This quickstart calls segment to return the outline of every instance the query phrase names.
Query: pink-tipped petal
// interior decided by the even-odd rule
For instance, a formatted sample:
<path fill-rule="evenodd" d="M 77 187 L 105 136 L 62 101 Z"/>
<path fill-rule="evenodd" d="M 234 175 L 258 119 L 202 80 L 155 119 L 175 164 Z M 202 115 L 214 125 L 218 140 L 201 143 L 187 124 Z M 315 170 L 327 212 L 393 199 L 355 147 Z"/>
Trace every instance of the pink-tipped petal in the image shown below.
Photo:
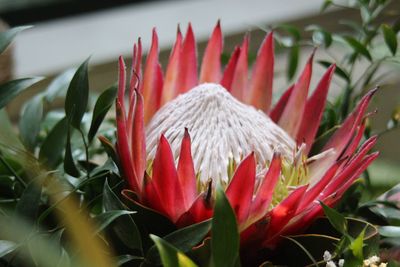
<path fill-rule="evenodd" d="M 294 88 L 294 85 L 293 85 L 289 87 L 283 94 L 272 110 L 271 110 L 269 115 L 271 119 L 272 120 L 276 123 L 278 122 L 283 112 L 292 93 Z"/>
<path fill-rule="evenodd" d="M 183 93 L 196 86 L 198 82 L 197 73 L 197 59 L 196 44 L 194 35 L 191 24 L 189 23 L 185 38 L 183 42 L 179 77 L 179 90 L 178 88 L 179 93 Z"/>
<path fill-rule="evenodd" d="M 140 188 L 138 184 L 137 179 L 131 156 L 131 153 L 128 139 L 127 132 L 125 117 L 125 112 L 119 100 L 117 98 L 116 103 L 116 112 L 117 134 L 117 148 L 119 157 L 124 174 L 129 185 L 132 190 L 136 193 L 140 194 Z"/>
<path fill-rule="evenodd" d="M 274 154 L 272 161 L 266 174 L 259 187 L 254 200 L 251 206 L 250 218 L 251 222 L 257 221 L 266 214 L 270 206 L 274 192 L 275 186 L 279 179 L 281 171 L 281 158 L 279 154 Z"/>
<path fill-rule="evenodd" d="M 125 100 L 126 80 L 126 70 L 125 63 L 122 56 L 120 56 L 119 59 L 119 71 L 118 90 L 117 99 L 120 104 L 121 107 L 124 111 L 123 116 L 124 114 L 123 120 L 126 120 L 125 113 Z"/>
<path fill-rule="evenodd" d="M 237 168 L 229 185 L 226 190 L 226 195 L 231 205 L 234 210 L 238 220 L 239 225 L 243 223 L 247 219 L 250 209 L 250 207 L 254 190 L 255 177 L 256 173 L 256 166 L 254 152 L 253 152 L 243 160 Z M 246 184 L 246 186 L 242 185 Z"/>
<path fill-rule="evenodd" d="M 296 83 L 285 108 L 279 120 L 279 124 L 291 137 L 296 138 L 298 132 L 300 128 L 301 123 L 305 108 L 306 100 L 307 98 L 312 71 L 312 64 L 314 53 L 312 53 L 301 75 Z"/>
<path fill-rule="evenodd" d="M 298 207 L 307 189 L 307 184 L 296 189 L 285 199 L 270 211 L 270 219 L 268 229 L 267 236 L 264 243 L 266 245 L 270 245 L 273 239 L 280 235 L 281 232 L 290 220 L 296 213 Z"/>
<path fill-rule="evenodd" d="M 235 48 L 226 67 L 221 81 L 220 84 L 229 91 L 231 90 L 232 83 L 235 71 L 239 56 L 241 53 L 241 48 L 239 47 L 235 47 Z"/>
<path fill-rule="evenodd" d="M 238 99 L 242 101 L 248 97 L 246 94 L 248 94 L 247 90 L 248 72 L 248 55 L 249 37 L 247 34 L 244 39 L 243 43 L 241 47 L 241 51 L 237 62 L 233 77 L 232 84 L 230 90 L 232 95 L 236 97 Z"/>
<path fill-rule="evenodd" d="M 182 188 L 180 186 L 173 156 L 170 146 L 166 138 L 161 134 L 159 145 L 153 162 L 153 166 L 152 181 L 154 184 L 154 186 L 159 194 L 161 201 L 169 217 L 174 223 L 185 210 L 183 204 Z"/>
<path fill-rule="evenodd" d="M 337 130 L 324 147 L 323 150 L 328 150 L 326 149 L 334 148 L 337 152 L 339 156 L 343 151 L 346 147 L 352 138 L 355 131 L 360 124 L 369 103 L 372 97 L 377 89 L 374 89 L 367 93 L 361 100 L 357 106 L 351 114 L 347 118 L 338 130 Z"/>
<path fill-rule="evenodd" d="M 325 73 L 321 79 L 314 92 L 306 104 L 301 123 L 300 128 L 297 134 L 297 139 L 296 137 L 297 144 L 306 143 L 306 149 L 305 153 L 308 154 L 314 141 L 314 139 L 321 121 L 325 105 L 329 87 L 332 77 L 336 67 L 335 65 L 331 65 Z"/>
<path fill-rule="evenodd" d="M 180 66 L 182 46 L 182 35 L 178 27 L 177 38 L 173 49 L 171 52 L 166 72 L 165 77 L 162 93 L 162 99 L 161 106 L 175 97 L 178 90 L 179 84 L 180 70 Z"/>
<path fill-rule="evenodd" d="M 191 142 L 189 134 L 187 129 L 185 129 L 184 136 L 182 140 L 181 148 L 178 165 L 178 176 L 181 188 L 183 188 L 183 198 L 184 202 L 185 210 L 188 210 L 194 201 L 196 197 L 197 193 L 196 182 L 196 177 L 192 158 L 191 151 Z"/>
<path fill-rule="evenodd" d="M 132 137 L 131 141 L 132 155 L 133 163 L 135 167 L 135 172 L 137 176 L 137 181 L 140 189 L 142 188 L 144 175 L 146 167 L 146 150 L 144 118 L 144 107 L 143 98 L 141 94 L 136 90 L 135 97 L 135 106 L 133 118 L 132 129 Z"/>
<path fill-rule="evenodd" d="M 268 112 L 271 106 L 272 98 L 273 79 L 274 71 L 274 43 L 273 34 L 271 31 L 265 38 L 258 52 L 257 59 L 254 67 L 252 72 L 252 76 L 250 90 L 249 94 L 250 96 L 249 103 L 259 109 L 263 110 L 266 114 Z"/>
<path fill-rule="evenodd" d="M 324 176 L 313 186 L 306 192 L 303 198 L 299 207 L 297 208 L 300 210 L 307 208 L 309 204 L 313 202 L 325 188 L 331 181 L 336 173 L 339 167 L 343 162 L 342 161 L 338 162 L 337 162 L 330 167 L 326 172 Z"/>
<path fill-rule="evenodd" d="M 178 220 L 176 224 L 180 227 L 184 227 L 192 224 L 204 221 L 212 217 L 213 215 L 213 208 L 212 204 L 205 194 L 203 193 L 196 198 L 189 210 L 184 213 Z"/>
<path fill-rule="evenodd" d="M 205 83 L 209 82 L 216 83 L 220 81 L 221 77 L 221 60 L 220 58 L 222 53 L 223 45 L 223 39 L 221 30 L 220 21 L 218 21 L 217 25 L 216 25 L 209 41 L 205 50 L 200 73 L 200 83 Z"/>
<path fill-rule="evenodd" d="M 144 111 L 145 109 L 145 123 L 147 123 L 160 106 L 161 95 L 163 82 L 163 77 L 161 67 L 158 60 L 158 37 L 155 29 L 153 29 L 152 42 L 151 46 L 150 51 L 147 57 L 146 64 L 144 72 L 143 85 L 142 87 L 145 106 Z"/>

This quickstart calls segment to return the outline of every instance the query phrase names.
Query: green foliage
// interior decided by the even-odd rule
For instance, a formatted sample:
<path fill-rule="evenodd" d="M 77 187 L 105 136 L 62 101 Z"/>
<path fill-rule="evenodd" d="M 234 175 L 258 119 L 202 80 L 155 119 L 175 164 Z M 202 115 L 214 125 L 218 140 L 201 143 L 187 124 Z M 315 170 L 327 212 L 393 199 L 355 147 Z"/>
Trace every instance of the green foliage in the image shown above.
<path fill-rule="evenodd" d="M 211 231 L 212 233 L 211 245 L 213 266 L 223 267 L 224 266 L 234 266 L 238 260 L 239 240 L 239 234 L 235 214 L 221 187 L 217 187 L 216 194 L 216 203 L 215 205 Z"/>
<path fill-rule="evenodd" d="M 18 33 L 19 33 L 24 30 L 31 28 L 33 26 L 18 26 L 20 27 L 15 27 L 8 30 L 0 33 L 0 54 L 6 49 Z"/>

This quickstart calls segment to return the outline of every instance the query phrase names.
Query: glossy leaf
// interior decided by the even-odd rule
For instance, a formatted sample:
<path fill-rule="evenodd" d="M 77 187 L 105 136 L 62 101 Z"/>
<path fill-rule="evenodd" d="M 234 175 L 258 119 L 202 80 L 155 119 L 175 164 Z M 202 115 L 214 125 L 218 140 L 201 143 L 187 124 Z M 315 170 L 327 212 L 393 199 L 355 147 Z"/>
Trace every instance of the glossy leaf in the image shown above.
<path fill-rule="evenodd" d="M 82 63 L 75 73 L 72 79 L 67 92 L 65 103 L 65 110 L 67 118 L 71 125 L 77 129 L 80 129 L 80 124 L 87 107 L 88 101 L 89 88 L 88 75 L 88 64 L 89 58 L 86 61 Z"/>
<path fill-rule="evenodd" d="M 0 54 L 5 50 L 15 37 L 18 33 L 24 30 L 31 28 L 33 26 L 18 26 L 20 27 L 15 27 L 3 32 L 0 32 Z"/>
<path fill-rule="evenodd" d="M 51 102 L 55 100 L 56 98 L 64 95 L 67 90 L 70 83 L 76 71 L 76 69 L 72 68 L 74 69 L 69 69 L 60 74 L 52 80 L 52 81 L 47 87 L 44 93 L 44 96 L 47 102 Z"/>
<path fill-rule="evenodd" d="M 116 257 L 115 261 L 117 264 L 117 266 L 121 266 L 129 262 L 136 260 L 143 260 L 143 257 L 136 256 L 127 254 L 125 255 L 120 255 Z"/>
<path fill-rule="evenodd" d="M 199 223 L 180 229 L 165 236 L 163 239 L 184 253 L 189 251 L 196 245 L 203 240 L 206 234 L 210 231 L 211 225 L 211 220 L 210 220 Z M 157 250 L 155 246 L 154 246 L 149 249 L 147 253 L 146 260 L 147 260 L 155 264 L 159 264 L 160 262 L 159 256 Z"/>
<path fill-rule="evenodd" d="M 38 77 L 37 77 L 35 78 L 24 78 L 10 81 L 0 85 L 0 109 L 7 105 L 7 104 L 23 91 L 39 81 L 43 79 Z"/>
<path fill-rule="evenodd" d="M 40 128 L 43 115 L 43 99 L 41 95 L 34 96 L 34 98 L 27 102 L 23 109 L 21 117 L 19 123 L 19 130 L 22 141 L 27 148 L 31 151 L 33 151 L 35 146 L 37 142 L 37 137 L 40 131 Z"/>
<path fill-rule="evenodd" d="M 118 86 L 114 85 L 104 91 L 98 98 L 94 107 L 92 120 L 88 134 L 89 143 L 90 142 L 91 142 L 96 134 L 99 128 L 107 113 L 113 104 L 115 99 L 117 95 L 117 87 Z"/>
<path fill-rule="evenodd" d="M 123 216 L 116 219 L 113 229 L 118 237 L 119 237 L 124 244 L 130 248 L 142 250 L 142 243 L 139 231 L 134 221 L 131 216 Z M 105 211 L 122 210 L 126 208 L 119 199 L 114 193 L 110 187 L 107 181 L 104 183 L 103 194 L 103 208 Z"/>
<path fill-rule="evenodd" d="M 161 259 L 163 266 L 168 267 L 193 267 L 197 266 L 193 261 L 177 249 L 162 239 L 154 235 L 150 235 L 151 239 L 153 240 L 157 247 L 161 257 Z"/>
<path fill-rule="evenodd" d="M 42 192 L 42 181 L 44 177 L 42 176 L 36 179 L 32 180 L 27 186 L 21 196 L 17 204 L 15 211 L 15 215 L 20 218 L 24 218 L 30 220 L 34 220 L 36 217 L 39 210 L 40 199 Z"/>
<path fill-rule="evenodd" d="M 96 234 L 102 231 L 107 227 L 114 221 L 121 216 L 136 213 L 132 211 L 122 210 L 113 210 L 111 211 L 103 212 L 95 217 L 95 220 L 97 224 L 97 229 L 96 227 L 95 234 Z"/>
<path fill-rule="evenodd" d="M 68 126 L 67 135 L 66 145 L 65 149 L 64 164 L 64 171 L 68 174 L 74 177 L 79 177 L 80 175 L 80 173 L 76 165 L 75 166 L 74 158 L 72 154 L 71 139 L 71 127 Z"/>
<path fill-rule="evenodd" d="M 62 154 L 64 150 L 67 137 L 68 125 L 67 120 L 68 119 L 64 118 L 58 122 L 52 129 L 47 136 L 42 145 L 40 149 L 39 156 L 39 160 L 47 166 L 52 169 L 56 168 L 60 161 Z"/>
<path fill-rule="evenodd" d="M 400 226 L 383 226 L 379 228 L 379 234 L 386 237 L 399 238 L 400 238 Z"/>
<path fill-rule="evenodd" d="M 396 34 L 391 27 L 385 24 L 382 25 L 382 30 L 384 37 L 385 42 L 388 47 L 393 55 L 395 55 L 397 50 L 397 44 L 398 46 L 397 38 Z"/>
<path fill-rule="evenodd" d="M 14 251 L 20 246 L 14 242 L 6 240 L 0 240 L 0 258 L 4 257 L 5 256 Z"/>
<path fill-rule="evenodd" d="M 212 238 L 211 242 L 212 254 L 212 258 L 214 265 L 219 267 L 228 266 L 226 267 L 234 266 L 236 261 L 238 260 L 239 238 L 238 227 L 235 214 L 223 190 L 219 187 L 217 187 L 216 194 L 216 201 L 214 209 L 214 216 L 212 220 Z"/>
<path fill-rule="evenodd" d="M 322 202 L 320 203 L 323 208 L 325 214 L 332 225 L 337 231 L 343 234 L 345 234 L 347 231 L 347 222 L 344 216 L 335 210 L 327 206 L 323 203 Z"/>
<path fill-rule="evenodd" d="M 356 52 L 362 55 L 368 59 L 370 61 L 372 61 L 372 58 L 368 50 L 364 45 L 354 38 L 350 36 L 345 36 L 344 39 L 353 49 Z"/>

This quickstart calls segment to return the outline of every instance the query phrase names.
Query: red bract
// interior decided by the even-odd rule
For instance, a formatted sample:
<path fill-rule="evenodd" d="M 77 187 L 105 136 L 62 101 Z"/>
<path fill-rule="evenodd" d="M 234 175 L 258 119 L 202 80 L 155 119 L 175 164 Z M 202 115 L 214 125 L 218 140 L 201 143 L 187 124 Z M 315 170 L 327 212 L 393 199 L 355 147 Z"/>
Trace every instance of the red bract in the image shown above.
<path fill-rule="evenodd" d="M 330 83 L 335 69 L 334 65 L 328 68 L 312 94 L 308 96 L 314 52 L 310 57 L 297 82 L 286 91 L 275 105 L 271 108 L 274 68 L 273 33 L 268 34 L 261 46 L 249 80 L 248 53 L 249 36 L 245 37 L 243 43 L 234 50 L 229 62 L 222 71 L 220 59 L 223 43 L 221 28 L 218 22 L 207 45 L 198 78 L 196 44 L 190 24 L 185 37 L 178 30 L 176 42 L 171 53 L 165 76 L 158 61 L 158 35 L 154 29 L 152 43 L 142 75 L 141 68 L 142 50 L 140 40 L 134 48 L 131 80 L 129 84 L 129 106 L 125 106 L 126 75 L 124 60 L 119 58 L 119 91 L 116 103 L 117 119 L 117 149 L 120 160 L 122 174 L 137 197 L 137 202 L 163 214 L 179 227 L 189 225 L 212 217 L 215 184 L 220 183 L 225 188 L 227 197 L 236 214 L 240 232 L 242 246 L 252 246 L 273 248 L 282 235 L 302 232 L 322 211 L 320 201 L 332 207 L 343 194 L 378 155 L 378 153 L 367 154 L 376 142 L 376 137 L 372 137 L 359 146 L 365 126 L 364 115 L 369 102 L 375 91 L 371 91 L 362 98 L 355 109 L 332 136 L 318 155 L 307 158 L 320 124 Z M 277 152 L 279 143 L 269 144 L 275 152 L 272 158 L 261 153 L 251 140 L 243 140 L 247 135 L 239 135 L 237 144 L 250 143 L 256 152 L 244 154 L 245 149 L 239 149 L 241 162 L 236 162 L 233 155 L 229 155 L 230 162 L 219 162 L 219 173 L 225 174 L 225 170 L 231 168 L 226 179 L 206 175 L 214 173 L 215 163 L 206 161 L 214 147 L 205 145 L 192 153 L 191 132 L 196 132 L 195 125 L 202 123 L 187 113 L 175 119 L 181 139 L 167 140 L 163 133 L 171 130 L 162 128 L 163 120 L 152 128 L 159 127 L 158 146 L 155 151 L 146 146 L 146 126 L 157 112 L 165 112 L 160 107 L 169 103 L 179 95 L 182 100 L 197 86 L 201 89 L 203 83 L 219 89 L 222 97 L 246 110 L 255 110 L 237 101 L 251 105 L 264 112 L 263 118 L 274 121 L 279 129 L 293 140 L 292 158 Z M 219 132 L 218 125 L 223 118 L 217 117 L 211 128 L 209 135 Z M 221 85 L 237 99 L 226 97 Z M 176 147 L 179 140 L 180 151 L 171 149 L 171 144 Z M 190 118 L 192 122 L 190 127 L 183 123 Z M 192 113 L 200 117 L 202 109 Z M 193 137 L 202 140 L 196 133 Z"/>

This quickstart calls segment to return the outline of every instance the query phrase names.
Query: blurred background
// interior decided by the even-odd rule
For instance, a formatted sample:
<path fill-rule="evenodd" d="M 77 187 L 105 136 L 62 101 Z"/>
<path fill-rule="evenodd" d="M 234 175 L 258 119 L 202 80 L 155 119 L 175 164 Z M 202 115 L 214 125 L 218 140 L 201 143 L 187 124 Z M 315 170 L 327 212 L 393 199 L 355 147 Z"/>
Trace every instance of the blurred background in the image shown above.
<path fill-rule="evenodd" d="M 174 41 L 178 23 L 185 32 L 188 21 L 192 23 L 198 44 L 198 53 L 200 59 L 207 40 L 216 22 L 220 18 L 225 38 L 225 50 L 228 56 L 234 45 L 239 44 L 245 32 L 251 32 L 251 42 L 250 53 L 255 55 L 266 31 L 279 24 L 291 24 L 303 29 L 306 25 L 317 24 L 332 32 L 344 31 L 346 27 L 340 22 L 347 20 L 359 20 L 359 13 L 350 9 L 331 8 L 328 12 L 320 13 L 323 0 L 309 0 L 305 1 L 291 0 L 274 1 L 270 0 L 232 1 L 217 0 L 155 1 L 121 0 L 0 0 L 0 17 L 4 22 L 1 27 L 3 31 L 7 26 L 34 25 L 34 27 L 19 34 L 13 45 L 0 61 L 2 79 L 36 76 L 51 77 L 68 68 L 77 66 L 90 55 L 90 90 L 102 90 L 116 81 L 117 73 L 117 57 L 122 54 L 127 60 L 131 55 L 132 45 L 141 36 L 145 52 L 149 48 L 152 28 L 156 27 L 159 36 L 161 61 L 164 67 L 169 55 L 169 51 Z M 400 70 L 398 65 L 385 67 L 390 71 L 371 105 L 371 110 L 377 109 L 378 113 L 371 118 L 372 132 L 379 132 L 386 128 L 394 107 L 400 106 Z M 382 135 L 376 148 L 381 151 L 380 162 L 374 165 L 371 171 L 379 174 L 377 182 L 390 179 L 394 182 L 399 181 L 399 172 L 400 130 L 396 129 Z M 277 79 L 274 85 L 277 95 L 293 81 L 285 76 L 284 72 L 287 67 L 288 50 L 278 50 L 276 62 Z M 32 89 L 18 97 L 10 106 L 8 110 L 13 119 L 18 118 L 18 113 L 23 102 L 34 94 L 36 89 Z M 303 46 L 299 55 L 300 68 L 311 53 L 312 47 Z M 400 11 L 399 1 L 394 1 L 387 7 L 388 13 Z M 342 89 L 340 80 L 334 80 L 331 95 Z M 324 69 L 315 63 L 314 77 L 319 77 Z M 331 53 L 340 55 L 342 47 L 331 48 Z M 317 58 L 323 58 L 324 54 L 318 49 Z M 378 19 L 385 22 L 385 16 Z M 363 72 L 361 66 L 358 71 Z M 360 67 L 364 62 L 359 62 Z"/>

